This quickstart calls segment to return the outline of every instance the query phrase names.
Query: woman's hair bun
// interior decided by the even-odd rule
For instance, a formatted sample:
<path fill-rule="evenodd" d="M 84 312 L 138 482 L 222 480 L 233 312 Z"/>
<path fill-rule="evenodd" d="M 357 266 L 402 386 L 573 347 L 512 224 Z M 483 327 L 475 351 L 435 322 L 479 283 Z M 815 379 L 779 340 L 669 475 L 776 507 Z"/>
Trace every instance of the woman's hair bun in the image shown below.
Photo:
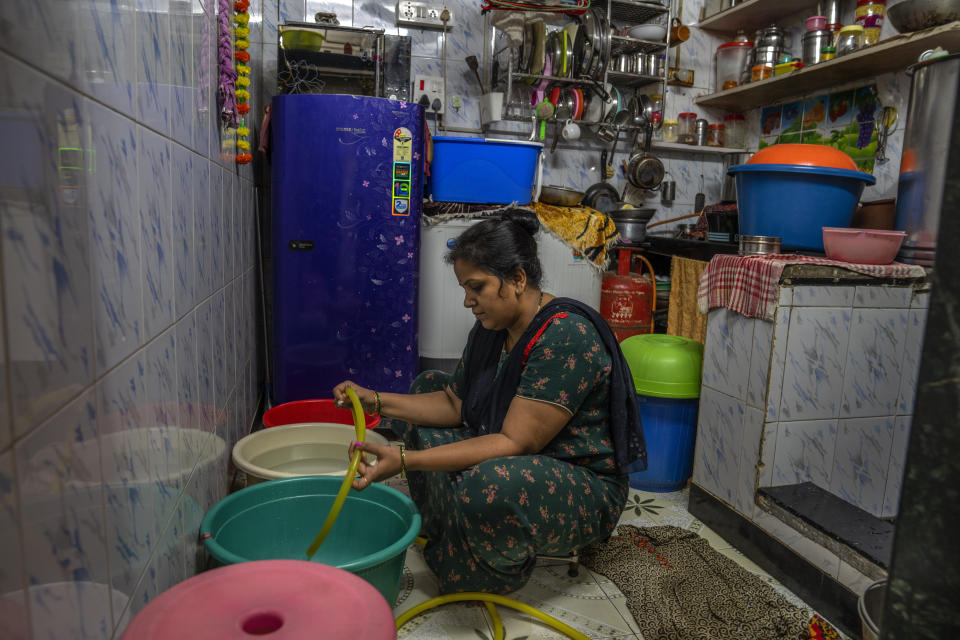
<path fill-rule="evenodd" d="M 508 210 L 501 215 L 503 220 L 512 222 L 518 225 L 533 238 L 540 229 L 540 222 L 534 214 L 517 210 Z"/>

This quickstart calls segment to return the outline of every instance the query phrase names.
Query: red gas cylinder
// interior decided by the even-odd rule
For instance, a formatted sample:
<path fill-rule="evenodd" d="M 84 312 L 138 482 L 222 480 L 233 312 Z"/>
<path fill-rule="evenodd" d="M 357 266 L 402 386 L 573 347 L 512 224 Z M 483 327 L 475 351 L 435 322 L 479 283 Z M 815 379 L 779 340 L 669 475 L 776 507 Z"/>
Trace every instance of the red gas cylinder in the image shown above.
<path fill-rule="evenodd" d="M 630 272 L 631 252 L 627 250 L 620 250 L 617 273 L 609 272 L 604 274 L 602 282 L 600 313 L 610 326 L 619 342 L 631 336 L 652 332 L 652 318 L 655 302 L 655 291 L 651 278 Z"/>

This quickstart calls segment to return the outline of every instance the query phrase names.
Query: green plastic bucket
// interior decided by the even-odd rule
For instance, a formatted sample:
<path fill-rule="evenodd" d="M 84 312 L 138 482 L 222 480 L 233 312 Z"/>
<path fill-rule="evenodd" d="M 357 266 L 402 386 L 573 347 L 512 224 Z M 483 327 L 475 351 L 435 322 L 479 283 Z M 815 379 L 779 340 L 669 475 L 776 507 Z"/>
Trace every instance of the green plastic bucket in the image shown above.
<path fill-rule="evenodd" d="M 321 527 L 342 482 L 343 477 L 321 476 L 305 476 L 270 481 L 245 488 L 218 502 L 204 517 L 200 533 L 207 551 L 222 565 L 258 560 L 279 559 L 306 560 L 306 551 Z M 421 527 L 421 518 L 413 502 L 397 490 L 377 483 L 361 492 L 351 490 L 329 535 L 312 560 L 351 572 L 372 584 L 393 607 L 399 592 L 407 548 L 413 542 Z"/>

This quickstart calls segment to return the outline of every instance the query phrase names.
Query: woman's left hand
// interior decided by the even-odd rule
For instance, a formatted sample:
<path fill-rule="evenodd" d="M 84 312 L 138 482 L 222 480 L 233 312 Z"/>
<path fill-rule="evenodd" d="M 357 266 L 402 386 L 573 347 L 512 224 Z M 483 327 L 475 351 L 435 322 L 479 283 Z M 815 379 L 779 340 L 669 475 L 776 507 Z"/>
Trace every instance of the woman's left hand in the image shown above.
<path fill-rule="evenodd" d="M 361 457 L 358 469 L 359 476 L 353 482 L 353 489 L 362 490 L 370 486 L 373 482 L 380 481 L 398 474 L 401 469 L 401 460 L 399 448 L 394 446 L 387 446 L 366 442 L 353 442 L 349 449 L 348 456 L 352 459 L 354 451 L 358 450 L 375 455 L 378 459 L 373 463 L 367 464 L 365 455 Z"/>

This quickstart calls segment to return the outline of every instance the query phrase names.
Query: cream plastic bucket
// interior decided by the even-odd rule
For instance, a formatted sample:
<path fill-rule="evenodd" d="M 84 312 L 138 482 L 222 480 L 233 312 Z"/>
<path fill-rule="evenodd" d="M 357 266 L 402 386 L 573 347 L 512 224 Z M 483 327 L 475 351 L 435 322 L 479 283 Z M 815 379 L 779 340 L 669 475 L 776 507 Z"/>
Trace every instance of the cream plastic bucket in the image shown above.
<path fill-rule="evenodd" d="M 356 432 L 353 426 L 331 423 L 305 423 L 275 427 L 258 431 L 242 439 L 234 446 L 232 454 L 234 464 L 248 476 L 248 485 L 274 479 L 310 475 L 344 476 L 349 465 L 348 450 L 350 443 L 356 439 Z M 387 439 L 369 429 L 366 433 L 366 442 L 381 445 L 388 444 Z M 376 456 L 367 455 L 368 462 L 376 461 Z"/>

